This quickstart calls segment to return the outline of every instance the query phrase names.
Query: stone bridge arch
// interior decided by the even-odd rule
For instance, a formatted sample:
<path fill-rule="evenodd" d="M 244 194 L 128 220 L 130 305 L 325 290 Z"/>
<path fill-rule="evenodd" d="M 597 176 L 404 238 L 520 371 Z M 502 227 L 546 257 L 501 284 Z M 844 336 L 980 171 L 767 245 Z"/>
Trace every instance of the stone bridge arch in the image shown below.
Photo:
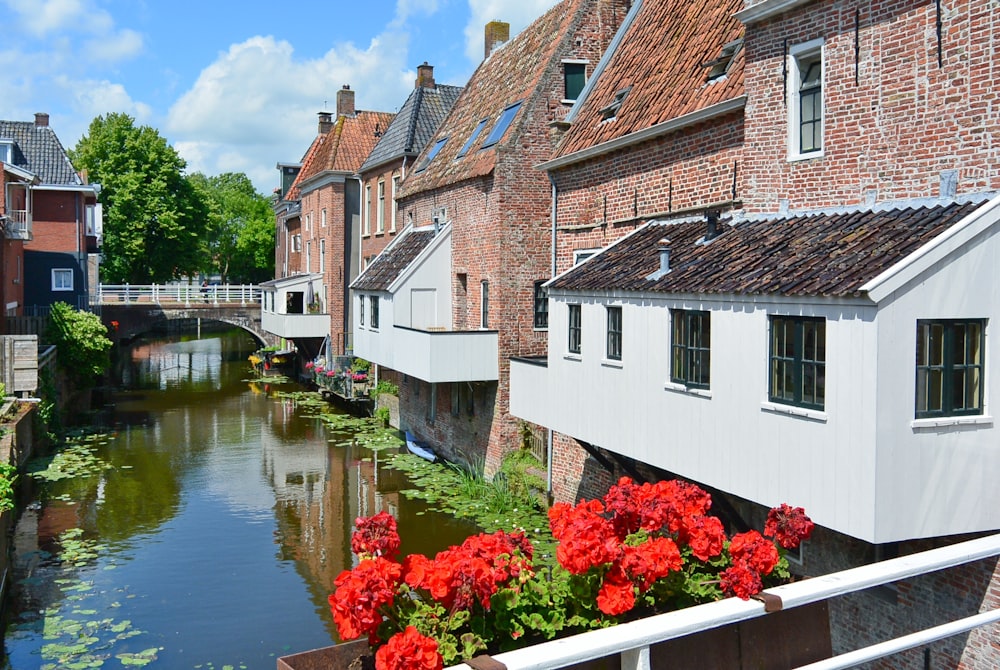
<path fill-rule="evenodd" d="M 273 346 L 279 344 L 279 338 L 262 330 L 260 307 L 255 304 L 242 305 L 222 304 L 216 305 L 212 304 L 181 306 L 163 306 L 153 303 L 134 302 L 120 305 L 102 304 L 101 313 L 102 322 L 111 330 L 113 321 L 118 323 L 116 331 L 121 339 L 128 340 L 151 331 L 159 325 L 172 321 L 185 321 L 209 320 L 225 323 L 241 328 L 254 337 L 261 346 Z"/>

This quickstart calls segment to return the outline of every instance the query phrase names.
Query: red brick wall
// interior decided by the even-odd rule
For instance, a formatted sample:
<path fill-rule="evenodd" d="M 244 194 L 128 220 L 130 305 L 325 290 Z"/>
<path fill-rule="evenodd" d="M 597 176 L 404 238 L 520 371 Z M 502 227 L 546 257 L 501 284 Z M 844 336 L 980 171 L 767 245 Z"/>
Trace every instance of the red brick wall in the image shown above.
<path fill-rule="evenodd" d="M 345 183 L 333 183 L 303 194 L 301 201 L 301 220 L 303 243 L 301 256 L 298 267 L 300 272 L 305 272 L 306 243 L 311 241 L 312 247 L 310 272 L 316 273 L 319 267 L 321 239 L 326 239 L 326 249 L 324 275 L 327 311 L 330 316 L 330 333 L 335 349 L 339 354 L 346 335 L 347 312 L 349 308 L 345 300 L 345 286 L 350 282 L 350 261 L 346 247 L 345 210 Z M 326 208 L 326 227 L 322 227 L 322 211 Z M 307 215 L 311 218 L 308 228 L 306 222 Z"/>
<path fill-rule="evenodd" d="M 777 212 L 786 201 L 789 209 L 808 209 L 940 195 L 942 172 L 957 171 L 957 194 L 1000 188 L 1000 148 L 994 139 L 1000 125 L 1000 111 L 994 86 L 994 64 L 1000 29 L 1000 12 L 978 0 L 957 0 L 943 5 L 942 67 L 938 66 L 935 2 L 923 0 L 827 0 L 805 4 L 799 9 L 748 28 L 746 38 L 746 87 L 747 91 L 744 201 L 749 212 Z M 787 121 L 782 80 L 784 44 L 791 46 L 818 38 L 824 38 L 824 69 L 825 134 L 823 158 L 787 161 Z M 855 10 L 860 10 L 858 80 L 855 84 Z"/>
<path fill-rule="evenodd" d="M 369 186 L 371 190 L 370 231 L 369 235 L 362 234 L 361 253 L 363 267 L 382 251 L 395 236 L 399 232 L 405 227 L 405 220 L 401 215 L 397 215 L 396 224 L 396 229 L 392 231 L 392 212 L 396 205 L 392 198 L 392 184 L 393 176 L 402 176 L 402 159 L 383 166 L 376 171 L 362 175 L 362 222 L 364 218 L 364 212 L 365 202 L 364 197 L 365 187 Z M 384 232 L 378 233 L 378 181 L 384 182 Z"/>
<path fill-rule="evenodd" d="M 81 198 L 80 194 L 54 191 L 34 191 L 32 205 L 33 221 L 32 225 L 33 241 L 25 243 L 25 248 L 34 251 L 73 252 L 86 251 L 85 227 L 79 222 L 83 215 Z"/>

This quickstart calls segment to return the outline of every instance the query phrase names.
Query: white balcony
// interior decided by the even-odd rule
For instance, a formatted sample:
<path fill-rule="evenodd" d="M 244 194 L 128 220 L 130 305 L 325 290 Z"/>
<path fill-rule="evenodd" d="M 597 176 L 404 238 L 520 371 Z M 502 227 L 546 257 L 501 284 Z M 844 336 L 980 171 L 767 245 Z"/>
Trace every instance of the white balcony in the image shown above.
<path fill-rule="evenodd" d="M 33 239 L 32 230 L 32 215 L 30 211 L 24 210 L 8 210 L 4 223 L 5 238 L 15 240 L 30 241 Z"/>
<path fill-rule="evenodd" d="M 498 332 L 490 330 L 475 331 L 421 330 L 396 325 L 393 330 L 393 366 L 396 370 L 431 383 L 467 381 L 490 381 L 498 379 Z"/>
<path fill-rule="evenodd" d="M 291 339 L 295 338 L 326 337 L 330 332 L 330 314 L 281 314 L 273 312 L 263 311 L 261 315 L 261 325 L 263 330 L 283 338 Z"/>

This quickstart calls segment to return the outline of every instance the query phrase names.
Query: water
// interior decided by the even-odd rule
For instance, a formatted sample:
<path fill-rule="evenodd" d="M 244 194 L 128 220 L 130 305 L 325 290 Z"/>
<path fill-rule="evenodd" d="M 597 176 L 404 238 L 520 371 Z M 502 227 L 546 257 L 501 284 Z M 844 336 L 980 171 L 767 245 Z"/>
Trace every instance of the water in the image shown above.
<path fill-rule="evenodd" d="M 433 553 L 464 538 L 473 528 L 444 516 L 425 512 L 422 503 L 398 493 L 407 484 L 400 474 L 382 467 L 387 457 L 356 447 L 334 446 L 349 436 L 328 434 L 325 425 L 291 401 L 273 396 L 278 386 L 248 382 L 247 356 L 255 347 L 246 335 L 237 332 L 184 341 L 150 340 L 136 346 L 121 375 L 131 389 L 115 397 L 116 433 L 94 451 L 112 467 L 94 475 L 34 487 L 34 499 L 20 518 L 15 535 L 15 586 L 8 606 L 10 622 L 5 640 L 8 669 L 147 666 L 152 668 L 273 669 L 279 656 L 331 644 L 336 636 L 327 601 L 336 574 L 351 566 L 350 533 L 354 518 L 385 509 L 398 517 L 404 552 Z"/>

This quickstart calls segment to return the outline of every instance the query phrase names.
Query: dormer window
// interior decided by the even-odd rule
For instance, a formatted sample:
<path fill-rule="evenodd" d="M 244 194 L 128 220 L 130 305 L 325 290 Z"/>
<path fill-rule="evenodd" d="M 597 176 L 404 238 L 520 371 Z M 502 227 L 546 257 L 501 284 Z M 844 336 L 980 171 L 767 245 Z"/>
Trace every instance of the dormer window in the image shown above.
<path fill-rule="evenodd" d="M 632 87 L 627 87 L 616 92 L 614 99 L 610 104 L 600 110 L 602 120 L 609 120 L 616 117 L 623 102 L 626 98 Z"/>
<path fill-rule="evenodd" d="M 466 155 L 482 132 L 488 120 L 489 119 L 481 119 L 465 143 L 460 150 L 455 159 L 461 158 Z"/>
<path fill-rule="evenodd" d="M 723 46 L 717 58 L 702 65 L 708 69 L 707 80 L 709 82 L 722 78 L 727 72 L 735 56 L 742 47 L 743 43 L 742 38 L 728 43 Z"/>
<path fill-rule="evenodd" d="M 511 105 L 504 109 L 493 128 L 485 140 L 482 147 L 484 149 L 494 145 L 500 141 L 511 124 L 522 103 L 520 101 Z"/>
<path fill-rule="evenodd" d="M 415 171 L 419 173 L 425 170 L 441 150 L 448 140 L 448 136 L 437 141 L 430 150 L 422 162 L 418 166 Z"/>
<path fill-rule="evenodd" d="M 0 139 L 0 163 L 11 164 L 13 153 L 13 141 L 6 139 Z"/>

